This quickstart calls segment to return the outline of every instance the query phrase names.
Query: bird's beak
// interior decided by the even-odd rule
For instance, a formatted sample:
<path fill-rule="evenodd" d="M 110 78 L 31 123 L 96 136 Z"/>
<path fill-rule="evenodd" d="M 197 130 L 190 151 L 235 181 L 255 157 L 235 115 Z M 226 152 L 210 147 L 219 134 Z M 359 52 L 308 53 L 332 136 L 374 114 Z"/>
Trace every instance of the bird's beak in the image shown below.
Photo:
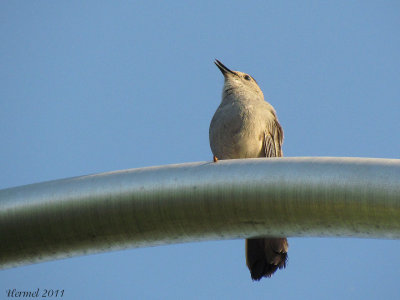
<path fill-rule="evenodd" d="M 218 60 L 216 58 L 214 62 L 216 65 L 220 70 L 224 76 L 228 73 L 230 73 L 234 75 L 236 75 L 236 73 L 228 68 Z"/>

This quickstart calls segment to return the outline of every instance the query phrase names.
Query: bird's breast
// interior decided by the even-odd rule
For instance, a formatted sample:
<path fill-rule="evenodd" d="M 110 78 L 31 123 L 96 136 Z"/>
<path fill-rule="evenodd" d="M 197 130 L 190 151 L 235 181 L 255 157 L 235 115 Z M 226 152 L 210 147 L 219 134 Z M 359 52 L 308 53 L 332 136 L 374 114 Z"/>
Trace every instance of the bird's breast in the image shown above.
<path fill-rule="evenodd" d="M 232 102 L 230 103 L 221 103 L 214 116 L 211 122 L 209 132 L 210 140 L 210 144 L 213 154 L 220 159 L 249 158 L 263 156 L 263 147 L 264 133 L 268 120 L 268 111 L 261 105 L 255 105 L 251 103 L 238 103 Z"/>

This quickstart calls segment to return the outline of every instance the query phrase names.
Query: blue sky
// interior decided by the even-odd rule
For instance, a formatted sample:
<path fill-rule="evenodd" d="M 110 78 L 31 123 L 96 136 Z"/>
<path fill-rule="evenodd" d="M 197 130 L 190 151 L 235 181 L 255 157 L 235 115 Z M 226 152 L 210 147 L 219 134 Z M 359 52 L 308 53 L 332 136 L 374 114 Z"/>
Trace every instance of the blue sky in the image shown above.
<path fill-rule="evenodd" d="M 223 77 L 212 62 L 216 57 L 232 69 L 249 73 L 257 80 L 267 99 L 275 108 L 285 132 L 284 156 L 336 156 L 398 158 L 400 151 L 400 2 L 396 1 L 164 1 L 23 1 L 1 1 L 0 9 L 0 188 L 4 188 L 72 176 L 147 166 L 208 160 L 212 158 L 208 141 L 209 122 L 220 101 Z M 243 299 L 393 299 L 399 297 L 400 241 L 342 238 L 289 238 L 289 266 L 269 280 L 253 283 L 245 265 L 243 240 L 216 241 L 127 250 L 49 262 L 0 271 L 0 299 L 6 299 L 5 291 L 10 288 L 25 290 L 33 288 L 65 289 L 64 299 Z"/>

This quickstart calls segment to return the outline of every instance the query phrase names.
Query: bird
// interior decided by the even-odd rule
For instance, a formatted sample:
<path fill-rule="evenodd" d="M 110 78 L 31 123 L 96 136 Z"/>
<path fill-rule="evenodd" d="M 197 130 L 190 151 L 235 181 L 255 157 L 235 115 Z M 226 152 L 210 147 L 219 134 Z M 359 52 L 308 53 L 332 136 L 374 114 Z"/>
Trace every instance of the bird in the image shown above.
<path fill-rule="evenodd" d="M 214 62 L 224 76 L 224 82 L 221 101 L 211 121 L 209 129 L 209 140 L 214 162 L 221 160 L 266 157 L 282 157 L 283 130 L 278 120 L 275 110 L 272 105 L 265 101 L 263 93 L 255 79 L 251 75 L 238 71 L 233 71 L 216 59 Z M 258 281 L 264 277 L 271 277 L 279 269 L 285 268 L 288 260 L 288 243 L 285 237 L 260 237 L 245 239 L 246 263 L 253 281 Z"/>

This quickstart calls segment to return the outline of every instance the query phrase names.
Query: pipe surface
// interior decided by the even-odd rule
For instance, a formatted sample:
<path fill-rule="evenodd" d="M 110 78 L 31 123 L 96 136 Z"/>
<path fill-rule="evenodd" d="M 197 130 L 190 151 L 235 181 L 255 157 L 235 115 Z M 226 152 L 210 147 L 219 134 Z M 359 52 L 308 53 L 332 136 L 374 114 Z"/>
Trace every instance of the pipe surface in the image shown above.
<path fill-rule="evenodd" d="M 57 180 L 0 190 L 0 267 L 4 268 L 85 254 L 135 247 L 141 247 L 206 240 L 234 239 L 261 236 L 337 236 L 400 239 L 400 159 L 345 158 L 284 158 L 241 159 L 212 162 L 190 163 L 126 170 Z"/>

